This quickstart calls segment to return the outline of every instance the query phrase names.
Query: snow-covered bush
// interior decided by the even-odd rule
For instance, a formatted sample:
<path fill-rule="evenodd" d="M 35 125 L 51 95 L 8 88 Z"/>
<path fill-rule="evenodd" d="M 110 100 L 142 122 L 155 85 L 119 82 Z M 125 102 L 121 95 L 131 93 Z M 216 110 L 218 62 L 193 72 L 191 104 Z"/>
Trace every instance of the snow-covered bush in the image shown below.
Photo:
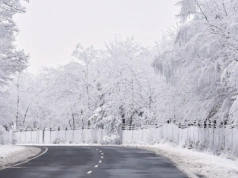
<path fill-rule="evenodd" d="M 117 145 L 121 144 L 121 139 L 119 135 L 116 135 L 110 134 L 106 136 L 105 136 L 102 141 L 102 144 L 107 145 L 108 144 L 112 144 Z"/>
<path fill-rule="evenodd" d="M 65 144 L 65 140 L 61 138 L 56 138 L 53 142 L 53 144 Z"/>

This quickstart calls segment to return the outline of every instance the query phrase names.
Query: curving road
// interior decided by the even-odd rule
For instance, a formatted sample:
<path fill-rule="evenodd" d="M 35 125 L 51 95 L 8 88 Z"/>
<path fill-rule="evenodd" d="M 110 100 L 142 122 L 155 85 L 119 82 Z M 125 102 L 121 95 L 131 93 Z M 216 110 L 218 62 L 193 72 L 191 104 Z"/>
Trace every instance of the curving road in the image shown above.
<path fill-rule="evenodd" d="M 45 154 L 26 163 L 0 171 L 0 178 L 188 178 L 185 174 L 181 172 L 174 166 L 172 162 L 162 156 L 156 155 L 155 153 L 145 150 L 135 148 L 115 147 L 90 147 L 84 147 L 72 146 L 68 147 L 64 146 L 50 146 Z"/>

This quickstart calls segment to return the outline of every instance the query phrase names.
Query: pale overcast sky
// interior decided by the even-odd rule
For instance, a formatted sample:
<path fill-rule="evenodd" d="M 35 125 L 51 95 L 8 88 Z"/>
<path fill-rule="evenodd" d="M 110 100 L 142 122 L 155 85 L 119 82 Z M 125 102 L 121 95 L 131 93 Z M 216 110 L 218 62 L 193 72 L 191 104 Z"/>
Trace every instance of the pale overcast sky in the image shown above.
<path fill-rule="evenodd" d="M 77 43 L 81 43 L 83 46 L 94 45 L 97 49 L 103 46 L 104 42 L 112 41 L 116 35 L 124 38 L 130 36 L 134 36 L 137 41 L 145 45 L 153 45 L 155 41 L 161 37 L 168 29 L 176 25 L 176 20 L 175 16 L 178 12 L 178 7 L 175 6 L 177 0 L 31 0 L 29 4 L 26 5 L 27 9 L 26 13 L 22 15 L 17 15 L 16 19 L 20 32 L 17 38 L 17 44 L 19 48 L 24 49 L 26 53 L 30 53 L 30 71 L 36 70 L 38 68 L 43 66 L 48 67 L 55 67 L 68 62 L 71 60 L 71 54 Z"/>

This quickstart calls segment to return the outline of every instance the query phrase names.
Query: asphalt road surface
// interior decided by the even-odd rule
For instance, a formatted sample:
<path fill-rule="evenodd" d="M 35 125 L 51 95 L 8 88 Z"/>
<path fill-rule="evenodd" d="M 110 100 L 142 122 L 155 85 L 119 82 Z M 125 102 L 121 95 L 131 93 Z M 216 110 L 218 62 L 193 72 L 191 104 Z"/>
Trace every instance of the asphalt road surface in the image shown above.
<path fill-rule="evenodd" d="M 171 161 L 150 151 L 135 148 L 115 147 L 96 147 L 92 146 L 84 147 L 72 146 L 68 147 L 64 146 L 54 146 L 48 147 L 48 151 L 43 155 L 26 163 L 0 171 L 0 178 L 187 178 L 187 176 L 175 167 Z"/>

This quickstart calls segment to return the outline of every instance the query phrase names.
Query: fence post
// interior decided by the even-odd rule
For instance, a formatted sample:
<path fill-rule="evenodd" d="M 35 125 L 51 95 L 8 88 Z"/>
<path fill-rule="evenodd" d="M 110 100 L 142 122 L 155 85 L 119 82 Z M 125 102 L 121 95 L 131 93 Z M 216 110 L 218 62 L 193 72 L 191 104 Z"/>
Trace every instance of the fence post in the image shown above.
<path fill-rule="evenodd" d="M 185 128 L 187 131 L 187 136 L 185 142 L 186 143 L 188 143 L 189 139 L 189 129 L 190 127 L 189 124 L 187 128 Z"/>
<path fill-rule="evenodd" d="M 37 144 L 39 139 L 38 138 L 38 128 L 36 128 L 35 131 L 35 143 Z"/>
<path fill-rule="evenodd" d="M 51 134 L 52 128 L 50 128 L 50 144 L 51 142 Z"/>
<path fill-rule="evenodd" d="M 209 127 L 209 123 L 207 119 L 206 125 L 207 133 L 208 133 L 207 136 L 207 146 L 209 147 L 210 134 Z"/>
<path fill-rule="evenodd" d="M 84 127 L 82 125 L 82 131 L 81 129 L 82 133 L 81 137 L 82 141 L 80 142 L 84 143 L 84 132 L 83 134 L 84 130 Z"/>
<path fill-rule="evenodd" d="M 215 132 L 216 124 L 216 120 L 214 120 L 213 123 L 213 137 L 212 150 L 216 149 L 215 148 L 215 145 L 214 147 L 215 143 Z"/>
<path fill-rule="evenodd" d="M 101 144 L 103 140 L 103 132 L 102 134 L 103 130 L 101 127 Z"/>
<path fill-rule="evenodd" d="M 142 128 L 142 141 L 144 144 L 144 128 Z"/>
<path fill-rule="evenodd" d="M 233 139 L 233 124 L 231 127 L 232 136 L 231 143 L 231 149 L 233 153 L 234 142 Z"/>
<path fill-rule="evenodd" d="M 172 144 L 174 142 L 173 137 L 173 133 L 174 135 L 173 130 L 173 125 L 171 123 L 170 125 L 172 128 L 172 139 L 171 137 L 172 141 Z"/>
<path fill-rule="evenodd" d="M 40 136 L 39 132 L 39 128 L 37 128 L 36 134 L 37 132 L 36 139 L 36 143 L 40 144 L 38 143 L 40 142 L 39 139 L 40 141 L 39 137 L 40 138 L 39 134 Z"/>
<path fill-rule="evenodd" d="M 26 135 L 27 129 L 25 129 L 25 145 L 26 143 Z"/>
<path fill-rule="evenodd" d="M 133 143 L 133 129 L 131 130 L 132 132 L 132 145 Z"/>
<path fill-rule="evenodd" d="M 221 143 L 221 125 L 219 125 L 219 129 L 218 138 L 219 136 L 218 141 L 219 145 L 219 149 L 220 151 L 222 146 Z"/>
<path fill-rule="evenodd" d="M 200 124 L 199 120 L 197 125 L 198 131 L 197 129 L 198 133 L 198 138 L 197 142 L 200 143 L 200 134 L 199 136 L 200 128 Z M 199 145 L 198 144 L 198 146 L 199 146 Z"/>
<path fill-rule="evenodd" d="M 32 130 L 34 129 L 31 129 L 31 145 L 32 143 Z"/>
<path fill-rule="evenodd" d="M 67 132 L 66 134 L 67 130 L 67 126 L 65 129 L 65 144 L 67 140 L 66 141 L 67 138 L 66 136 Z"/>
<path fill-rule="evenodd" d="M 193 143 L 195 146 L 195 136 L 194 138 L 195 130 L 195 126 L 196 125 L 192 124 L 192 128 L 193 132 L 192 130 L 193 138 Z"/>
<path fill-rule="evenodd" d="M 72 131 L 73 137 L 73 141 L 72 139 L 73 143 L 75 143 L 74 138 L 74 127 Z"/>
<path fill-rule="evenodd" d="M 43 134 L 42 139 L 43 139 L 43 143 L 45 143 L 45 129 L 44 127 L 42 134 Z"/>
<path fill-rule="evenodd" d="M 169 133 L 169 120 L 168 123 L 166 125 L 167 129 L 166 130 L 166 141 L 168 141 L 169 136 L 168 131 Z"/>
<path fill-rule="evenodd" d="M 226 140 L 225 134 L 226 136 L 225 131 L 226 133 L 226 127 L 224 122 L 223 124 L 223 128 L 224 142 L 224 148 L 223 148 L 225 152 L 226 146 L 226 141 L 225 138 Z"/>

